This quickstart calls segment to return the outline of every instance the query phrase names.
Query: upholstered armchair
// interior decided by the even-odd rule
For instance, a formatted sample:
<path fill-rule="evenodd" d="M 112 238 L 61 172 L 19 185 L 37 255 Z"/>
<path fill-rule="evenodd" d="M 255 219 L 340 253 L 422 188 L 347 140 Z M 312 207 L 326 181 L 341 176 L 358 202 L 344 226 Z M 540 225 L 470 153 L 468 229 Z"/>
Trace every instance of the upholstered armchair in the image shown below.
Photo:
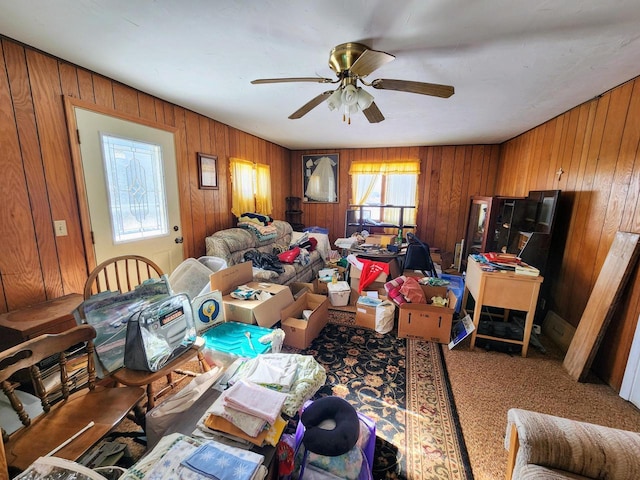
<path fill-rule="evenodd" d="M 505 440 L 505 447 L 509 452 L 506 479 L 528 480 L 551 479 L 584 479 L 629 480 L 640 479 L 640 433 L 621 430 L 520 409 L 511 409 L 508 413 L 508 421 Z"/>

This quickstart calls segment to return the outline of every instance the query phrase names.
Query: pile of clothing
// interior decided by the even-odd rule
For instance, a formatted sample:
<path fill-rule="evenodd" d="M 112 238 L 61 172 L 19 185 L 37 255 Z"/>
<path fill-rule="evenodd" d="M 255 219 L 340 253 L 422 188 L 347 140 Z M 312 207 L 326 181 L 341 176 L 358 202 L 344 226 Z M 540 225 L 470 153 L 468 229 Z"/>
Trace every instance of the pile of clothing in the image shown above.
<path fill-rule="evenodd" d="M 239 228 L 243 228 L 252 231 L 261 242 L 268 241 L 276 238 L 277 234 L 277 228 L 272 224 L 273 220 L 270 216 L 250 212 L 246 212 L 239 217 L 237 225 Z"/>
<path fill-rule="evenodd" d="M 326 373 L 323 367 L 315 361 L 312 356 L 278 353 L 261 354 L 252 359 L 238 359 L 227 370 L 229 374 L 225 381 L 220 383 L 221 394 L 198 422 L 198 436 L 220 440 L 231 440 L 245 446 L 256 445 L 276 445 L 287 423 L 288 417 L 293 417 L 305 402 L 313 396 L 326 380 Z"/>
<path fill-rule="evenodd" d="M 442 279 L 429 277 L 419 278 L 402 275 L 390 281 L 385 284 L 385 289 L 389 298 L 398 305 L 406 303 L 431 303 L 442 306 L 447 306 L 446 299 L 439 297 L 433 297 L 430 299 L 426 299 L 423 291 L 420 285 L 443 286 L 447 286 L 450 282 Z"/>

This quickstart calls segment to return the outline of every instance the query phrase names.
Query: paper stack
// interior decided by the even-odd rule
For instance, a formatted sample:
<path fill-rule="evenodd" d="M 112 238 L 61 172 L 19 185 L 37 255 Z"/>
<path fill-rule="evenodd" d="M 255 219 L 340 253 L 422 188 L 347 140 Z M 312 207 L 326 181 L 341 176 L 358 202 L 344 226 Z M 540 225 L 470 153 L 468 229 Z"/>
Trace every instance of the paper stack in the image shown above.
<path fill-rule="evenodd" d="M 539 269 L 536 268 L 531 266 L 524 263 L 520 263 L 522 264 L 516 266 L 515 269 L 515 273 L 518 275 L 524 275 L 537 277 L 540 273 Z"/>

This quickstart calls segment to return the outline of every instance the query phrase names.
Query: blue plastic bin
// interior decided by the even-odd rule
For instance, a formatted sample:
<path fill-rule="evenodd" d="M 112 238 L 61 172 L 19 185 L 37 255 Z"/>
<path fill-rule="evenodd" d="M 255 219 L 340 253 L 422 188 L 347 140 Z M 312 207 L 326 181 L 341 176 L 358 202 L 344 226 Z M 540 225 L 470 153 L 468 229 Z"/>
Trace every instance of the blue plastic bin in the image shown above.
<path fill-rule="evenodd" d="M 205 348 L 235 356 L 253 358 L 262 353 L 267 353 L 271 347 L 271 343 L 262 344 L 258 341 L 262 336 L 274 332 L 270 329 L 255 325 L 246 324 L 239 322 L 224 322 L 209 329 L 202 335 L 205 341 Z M 245 332 L 250 332 L 251 342 L 250 344 Z"/>
<path fill-rule="evenodd" d="M 462 301 L 462 297 L 464 292 L 464 278 L 461 276 L 446 274 L 442 273 L 440 276 L 441 279 L 446 280 L 450 282 L 447 287 L 455 294 L 457 298 L 457 302 L 455 308 L 455 313 L 460 313 Z"/>

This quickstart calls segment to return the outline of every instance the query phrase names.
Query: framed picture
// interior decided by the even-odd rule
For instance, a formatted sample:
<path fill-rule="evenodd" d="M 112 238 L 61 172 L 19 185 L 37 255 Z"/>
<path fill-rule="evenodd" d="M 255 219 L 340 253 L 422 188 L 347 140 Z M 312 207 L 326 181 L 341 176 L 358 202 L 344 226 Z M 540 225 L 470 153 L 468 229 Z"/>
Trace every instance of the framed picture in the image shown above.
<path fill-rule="evenodd" d="M 338 203 L 339 154 L 321 154 L 319 155 L 302 155 L 303 187 L 303 202 L 312 203 Z"/>
<path fill-rule="evenodd" d="M 199 178 L 199 189 L 218 189 L 218 179 L 217 160 L 217 156 L 199 153 L 197 155 L 198 160 Z"/>

